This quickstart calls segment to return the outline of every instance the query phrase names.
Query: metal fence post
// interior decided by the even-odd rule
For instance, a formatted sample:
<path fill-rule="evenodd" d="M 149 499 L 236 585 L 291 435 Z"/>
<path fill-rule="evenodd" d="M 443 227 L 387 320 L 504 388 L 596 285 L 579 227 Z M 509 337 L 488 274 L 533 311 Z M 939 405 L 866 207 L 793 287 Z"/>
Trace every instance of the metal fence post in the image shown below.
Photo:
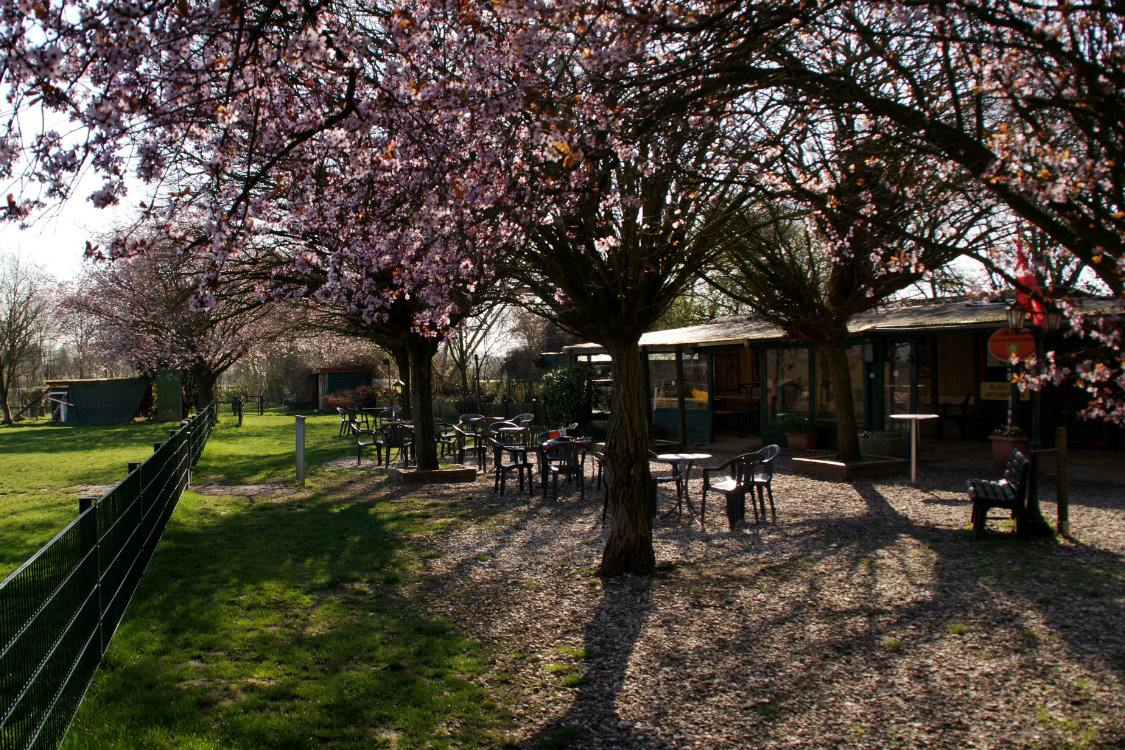
<path fill-rule="evenodd" d="M 92 566 L 92 574 L 88 579 L 91 588 L 94 592 L 97 609 L 96 635 L 97 639 L 99 660 L 104 656 L 106 647 L 103 624 L 104 607 L 102 599 L 102 588 L 101 583 L 102 575 L 99 548 L 100 529 L 98 527 L 96 505 L 100 497 L 79 497 L 79 513 L 80 521 L 79 530 L 80 546 L 84 557 L 89 556 L 91 560 L 88 564 Z"/>
<path fill-rule="evenodd" d="M 301 488 L 305 488 L 305 421 L 306 417 L 302 415 L 296 415 L 296 477 L 298 483 Z"/>

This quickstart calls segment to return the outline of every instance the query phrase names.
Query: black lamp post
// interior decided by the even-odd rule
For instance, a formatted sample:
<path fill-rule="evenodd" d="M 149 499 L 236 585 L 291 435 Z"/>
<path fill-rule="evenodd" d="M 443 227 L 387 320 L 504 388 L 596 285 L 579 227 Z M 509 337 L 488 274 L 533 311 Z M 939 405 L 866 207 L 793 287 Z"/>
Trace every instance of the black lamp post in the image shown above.
<path fill-rule="evenodd" d="M 1045 536 L 1051 533 L 1050 526 L 1042 515 L 1039 503 L 1039 455 L 1041 448 L 1041 434 L 1042 386 L 1032 391 L 1032 423 L 1029 444 L 1029 470 L 1027 503 L 1021 523 L 1024 533 L 1034 536 Z M 1056 311 L 1045 311 L 1029 317 L 1028 312 L 1023 306 L 1013 305 L 1007 309 L 1007 321 L 1009 327 L 1019 331 L 1027 322 L 1033 337 L 1037 375 L 1042 372 L 1044 333 L 1057 331 L 1061 325 L 1063 315 Z"/>
<path fill-rule="evenodd" d="M 401 414 L 405 414 L 405 406 L 402 398 L 405 386 L 405 383 L 400 379 L 396 379 L 393 384 L 395 392 L 398 397 L 399 406 Z"/>

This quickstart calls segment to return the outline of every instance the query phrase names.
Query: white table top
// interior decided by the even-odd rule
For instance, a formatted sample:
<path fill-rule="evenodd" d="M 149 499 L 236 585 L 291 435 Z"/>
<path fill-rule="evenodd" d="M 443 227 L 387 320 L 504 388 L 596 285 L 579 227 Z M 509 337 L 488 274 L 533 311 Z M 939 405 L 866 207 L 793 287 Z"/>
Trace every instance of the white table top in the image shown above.
<path fill-rule="evenodd" d="M 656 455 L 656 460 L 668 462 L 681 461 L 692 461 L 709 459 L 713 457 L 711 454 L 701 453 L 666 453 Z"/>
<path fill-rule="evenodd" d="M 890 414 L 889 417 L 893 419 L 914 420 L 934 419 L 939 418 L 939 414 L 927 413 L 903 413 L 901 414 Z"/>

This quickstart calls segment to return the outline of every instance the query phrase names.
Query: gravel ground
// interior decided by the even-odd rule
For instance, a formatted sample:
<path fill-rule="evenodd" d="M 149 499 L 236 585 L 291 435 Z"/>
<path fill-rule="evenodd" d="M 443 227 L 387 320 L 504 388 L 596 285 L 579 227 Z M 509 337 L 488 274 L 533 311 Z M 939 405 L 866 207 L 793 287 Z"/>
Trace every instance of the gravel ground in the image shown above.
<path fill-rule="evenodd" d="M 426 614 L 449 616 L 465 634 L 492 645 L 499 657 L 483 681 L 515 717 L 511 741 L 521 747 L 644 748 L 825 747 L 1125 747 L 1125 490 L 1116 466 L 1070 483 L 1073 540 L 1018 542 L 998 519 L 987 542 L 973 541 L 964 484 L 968 476 L 993 476 L 985 460 L 975 464 L 931 454 L 920 468 L 917 487 L 898 479 L 836 483 L 793 476 L 784 452 L 774 484 L 778 521 L 731 531 L 718 513 L 705 531 L 685 518 L 660 518 L 653 532 L 659 571 L 654 576 L 601 579 L 594 575 L 607 530 L 600 523 L 601 493 L 590 488 L 583 503 L 573 491 L 554 503 L 513 493 L 494 498 L 489 478 L 467 485 L 405 489 L 375 480 L 389 496 L 415 495 L 455 501 L 461 517 L 434 545 L 427 585 L 417 593 Z M 1045 478 L 1044 513 L 1054 523 L 1053 477 Z M 696 470 L 690 492 L 697 499 L 702 487 Z M 662 509 L 671 503 L 671 488 L 662 488 Z"/>

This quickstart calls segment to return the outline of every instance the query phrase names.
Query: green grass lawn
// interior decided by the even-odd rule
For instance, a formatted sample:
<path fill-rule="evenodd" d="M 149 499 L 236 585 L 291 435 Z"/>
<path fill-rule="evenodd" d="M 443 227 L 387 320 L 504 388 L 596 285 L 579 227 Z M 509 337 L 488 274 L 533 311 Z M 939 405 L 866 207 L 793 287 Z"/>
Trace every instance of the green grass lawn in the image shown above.
<path fill-rule="evenodd" d="M 247 748 L 496 747 L 502 745 L 507 716 L 472 679 L 488 665 L 488 652 L 457 634 L 446 620 L 430 618 L 414 604 L 410 593 L 425 582 L 424 549 L 410 542 L 440 531 L 448 516 L 428 502 L 399 493 L 393 505 L 373 498 L 372 477 L 323 467 L 325 459 L 354 454 L 351 440 L 336 436 L 336 426 L 326 417 L 309 418 L 309 490 L 251 497 L 216 494 L 224 484 L 292 484 L 292 417 L 248 417 L 241 429 L 228 419 L 216 432 L 195 472 L 196 480 L 213 485 L 184 495 L 67 736 L 64 748 Z"/>
<path fill-rule="evenodd" d="M 9 575 L 77 516 L 79 496 L 103 494 L 88 487 L 111 485 L 125 477 L 128 462 L 145 460 L 151 455 L 154 443 L 165 439 L 176 424 L 152 423 L 101 426 L 68 426 L 39 422 L 25 422 L 0 427 L 0 581 Z M 247 415 L 241 428 L 230 414 L 224 414 L 203 455 L 196 473 L 216 475 L 231 483 L 294 481 L 294 416 L 278 412 L 267 412 L 266 416 Z M 334 415 L 309 415 L 306 425 L 307 475 L 315 477 L 325 461 L 355 450 L 347 439 L 337 436 L 339 419 Z"/>

